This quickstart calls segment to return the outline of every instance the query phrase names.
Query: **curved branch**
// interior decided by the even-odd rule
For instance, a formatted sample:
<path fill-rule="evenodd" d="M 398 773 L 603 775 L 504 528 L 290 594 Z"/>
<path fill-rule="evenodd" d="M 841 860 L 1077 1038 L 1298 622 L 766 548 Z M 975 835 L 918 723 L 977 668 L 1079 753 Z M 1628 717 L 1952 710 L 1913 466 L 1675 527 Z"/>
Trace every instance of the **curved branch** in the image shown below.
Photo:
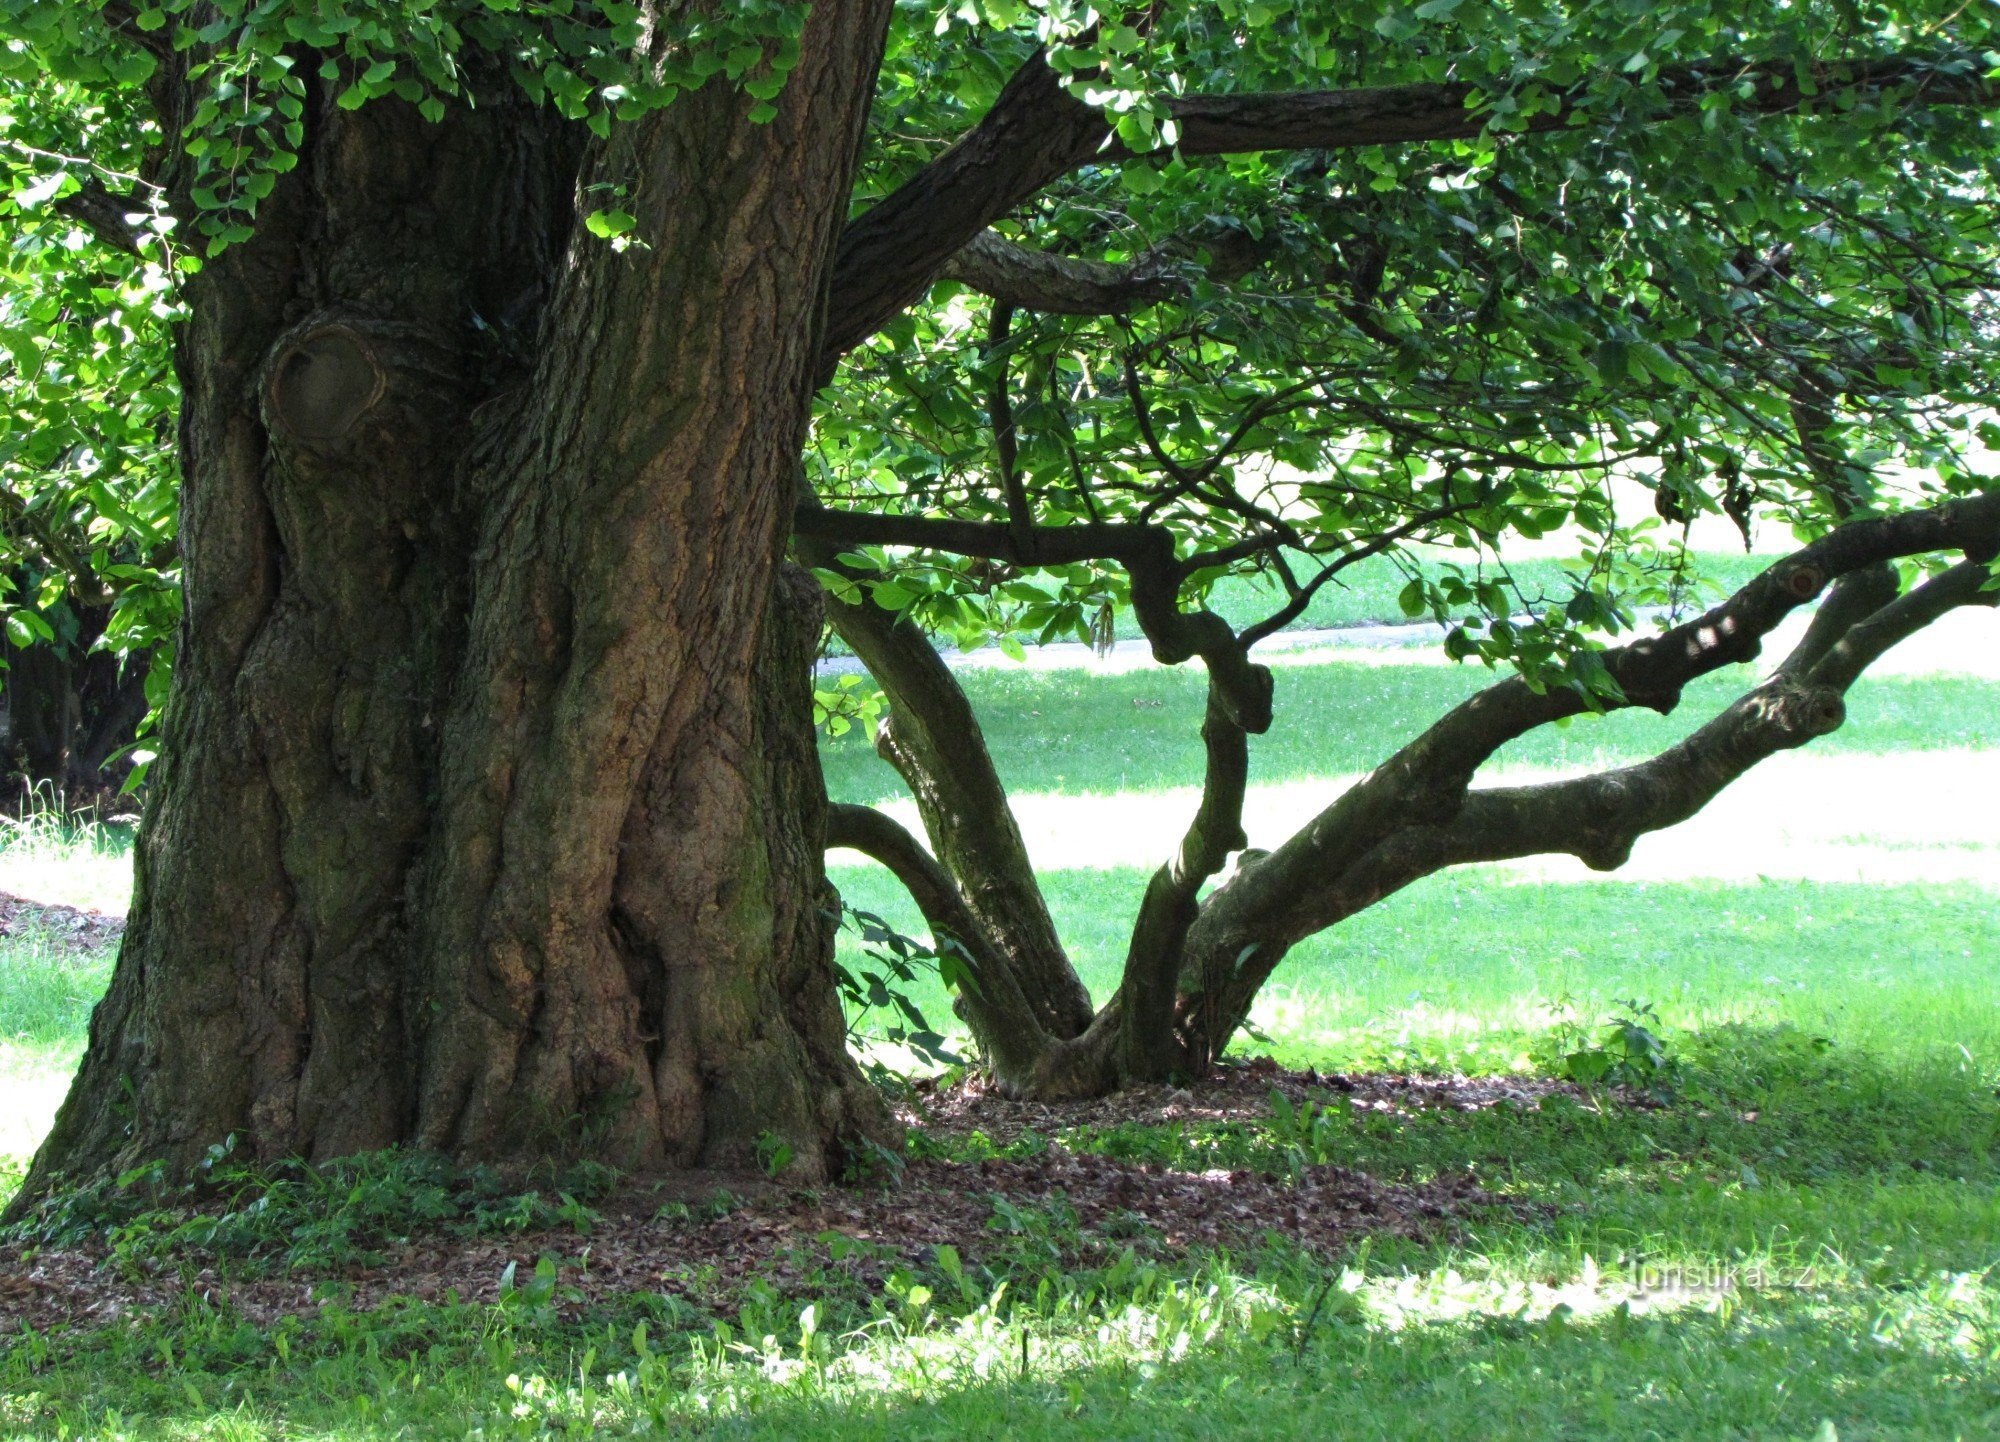
<path fill-rule="evenodd" d="M 1566 852 L 1601 870 L 1622 865 L 1638 835 L 1686 820 L 1759 760 L 1833 731 L 1845 720 L 1844 692 L 1886 650 L 1959 606 L 1995 604 L 1990 561 L 2000 542 L 2000 491 L 1904 515 L 1847 523 L 1771 568 L 1705 616 L 1653 639 L 1604 654 L 1608 669 L 1627 687 L 1623 705 L 1671 703 L 1682 685 L 1729 662 L 1752 659 L 1763 636 L 1834 577 L 1854 577 L 1827 597 L 1825 619 L 1775 674 L 1677 745 L 1638 765 L 1534 786 L 1469 789 L 1472 772 L 1505 740 L 1582 707 L 1582 698 L 1552 691 L 1538 697 L 1518 680 L 1502 681 L 1464 703 L 1209 900 L 1189 939 L 1190 971 L 1197 981 L 1182 1011 L 1222 1019 L 1200 1029 L 1211 1057 L 1241 1020 L 1257 989 L 1293 944 L 1434 871 L 1466 863 Z M 1881 596 L 1878 568 L 1892 558 L 1941 550 L 1964 550 L 1973 558 L 1869 612 L 1858 598 Z"/>
<path fill-rule="evenodd" d="M 960 1005 L 994 1068 L 1003 1076 L 1027 1075 L 1053 1044 L 1007 960 L 971 910 L 949 872 L 906 829 L 889 816 L 866 806 L 832 803 L 828 810 L 826 845 L 829 850 L 847 848 L 871 857 L 892 872 L 912 897 L 939 947 L 955 946 L 965 961 L 973 983 L 960 997 Z"/>
<path fill-rule="evenodd" d="M 906 545 L 1028 566 L 1050 566 L 1097 560 L 1115 561 L 1128 571 L 1134 615 L 1161 664 L 1176 665 L 1198 655 L 1204 661 L 1232 718 L 1247 731 L 1261 735 L 1271 724 L 1271 679 L 1268 668 L 1251 663 L 1246 650 L 1224 618 L 1204 609 L 1186 613 L 1179 609 L 1179 588 L 1185 573 L 1170 532 L 1162 526 L 1118 523 L 1017 527 L 996 523 L 831 510 L 815 505 L 800 505 L 795 516 L 796 535 L 844 544 Z"/>
<path fill-rule="evenodd" d="M 828 592 L 827 617 L 890 699 L 892 713 L 877 734 L 877 750 L 909 785 L 934 849 L 983 931 L 1004 952 L 1044 1030 L 1057 1038 L 1076 1035 L 1092 1020 L 1092 1001 L 1065 953 L 977 718 L 956 678 L 919 627 L 863 596 L 848 602 Z M 807 537 L 798 548 L 803 559 L 817 568 L 845 575 L 835 547 Z"/>
<path fill-rule="evenodd" d="M 1013 76 L 985 117 L 958 142 L 845 228 L 837 254 L 820 370 L 821 383 L 830 378 L 842 357 L 923 294 L 961 249 L 1046 186 L 1084 165 L 1146 158 L 1116 142 L 1103 115 L 1072 96 L 1039 50 Z M 1281 149 L 1335 149 L 1465 138 L 1484 133 L 1489 121 L 1477 88 L 1464 84 L 1412 84 L 1326 92 L 1170 97 L 1165 107 L 1177 124 L 1179 153 L 1199 156 Z M 1732 108 L 1759 114 L 1784 114 L 1812 105 L 1838 106 L 1842 97 L 1910 89 L 1912 105 L 1991 107 L 2000 93 L 1975 57 L 1890 55 L 1826 61 L 1750 63 L 1727 59 L 1661 69 L 1652 87 L 1673 108 L 1691 108 L 1712 92 L 1733 91 Z M 1589 82 L 1578 82 L 1525 125 L 1530 134 L 1571 128 L 1591 97 Z"/>
<path fill-rule="evenodd" d="M 1247 736 L 1220 705 L 1211 680 L 1211 694 L 1202 729 L 1206 760 L 1201 804 L 1174 857 L 1159 868 L 1149 882 L 1131 933 L 1119 994 L 1122 1013 L 1120 1071 L 1127 1080 L 1165 1080 L 1182 1068 L 1181 1043 L 1172 1024 L 1188 934 L 1199 915 L 1198 895 L 1203 885 L 1223 869 L 1230 854 L 1247 845 L 1242 820 L 1249 770 Z"/>
<path fill-rule="evenodd" d="M 844 355 L 923 294 L 946 262 L 989 226 L 1098 151 L 1108 133 L 1101 113 L 1070 96 L 1062 80 L 1039 50 L 1012 76 L 986 115 L 964 136 L 883 200 L 848 223 L 840 239 L 834 267 L 820 370 L 823 385 Z"/>
<path fill-rule="evenodd" d="M 1972 605 L 1993 606 L 2000 602 L 1990 556 L 1963 562 L 1921 584 L 1853 626 L 1811 670 L 1810 679 L 1817 684 L 1844 691 L 1891 648 L 1955 609 Z"/>

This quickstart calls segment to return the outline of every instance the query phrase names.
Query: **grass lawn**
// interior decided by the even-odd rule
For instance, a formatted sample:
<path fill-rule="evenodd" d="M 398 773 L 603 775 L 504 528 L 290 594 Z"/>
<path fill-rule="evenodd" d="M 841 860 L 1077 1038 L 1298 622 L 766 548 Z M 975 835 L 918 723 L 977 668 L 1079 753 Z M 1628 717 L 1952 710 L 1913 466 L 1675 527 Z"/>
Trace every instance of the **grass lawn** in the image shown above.
<path fill-rule="evenodd" d="M 857 1277 L 852 1242 L 829 1234 L 773 1238 L 784 1267 L 709 1311 L 653 1293 L 565 1306 L 560 1279 L 589 1266 L 593 1238 L 570 1229 L 495 1245 L 495 1258 L 550 1256 L 549 1286 L 518 1288 L 498 1304 L 437 1298 L 354 1312 L 336 1281 L 310 1314 L 257 1324 L 234 1312 L 198 1246 L 165 1245 L 130 1222 L 109 1262 L 161 1280 L 178 1300 L 157 1315 L 80 1332 L 0 1340 L 0 1436 L 318 1438 L 604 1435 L 871 1438 L 1173 1438 L 1982 1439 L 2000 1436 L 2000 914 L 1990 881 L 1540 881 L 1490 869 L 1431 879 L 1298 950 L 1260 1002 L 1252 1051 L 1323 1071 L 1534 1074 L 1630 998 L 1652 1005 L 1677 1073 L 1664 1106 L 1585 1093 L 1485 1109 L 1357 1107 L 1335 1089 L 1305 1112 L 1052 1126 L 1053 1136 L 928 1143 L 964 1157 L 1025 1154 L 1047 1144 L 1194 1173 L 1238 1169 L 1290 1178 L 1338 1167 L 1409 1185 L 1463 1173 L 1520 1206 L 1476 1213 L 1430 1239 L 1385 1238 L 1339 1258 L 1308 1255 L 1276 1240 L 1223 1255 L 1133 1240 L 1081 1258 L 1075 1216 L 1055 1194 L 1031 1208 L 997 1202 L 978 1244 Z M 1129 798 L 1195 780 L 1195 690 L 1188 676 L 991 672 L 969 676 L 1004 773 L 1040 792 Z M 1281 729 L 1258 744 L 1257 778 L 1300 783 L 1366 768 L 1404 728 L 1480 679 L 1459 668 L 1380 660 L 1297 663 L 1281 671 Z M 0 941 L 0 1193 L 45 1125 L 108 967 L 33 934 Z M 1887 679 L 1865 683 L 1826 766 L 1927 746 L 1973 763 L 1994 746 L 1995 682 Z M 1049 901 L 1086 977 L 1101 995 L 1115 974 L 1144 871 L 1118 861 L 1050 872 Z M 119 886 L 121 844 L 41 835 L 0 851 L 0 889 L 35 885 L 90 896 Z M 1521 766 L 1593 764 L 1650 751 L 1701 709 L 1686 719 L 1637 716 L 1580 724 L 1511 758 Z M 830 787 L 843 800 L 886 798 L 890 773 L 860 744 L 829 747 Z M 912 911 L 875 868 L 836 865 L 847 898 L 914 930 Z M 316 1215 L 269 1220 L 288 1237 L 341 1220 L 361 1195 L 332 1189 Z"/>

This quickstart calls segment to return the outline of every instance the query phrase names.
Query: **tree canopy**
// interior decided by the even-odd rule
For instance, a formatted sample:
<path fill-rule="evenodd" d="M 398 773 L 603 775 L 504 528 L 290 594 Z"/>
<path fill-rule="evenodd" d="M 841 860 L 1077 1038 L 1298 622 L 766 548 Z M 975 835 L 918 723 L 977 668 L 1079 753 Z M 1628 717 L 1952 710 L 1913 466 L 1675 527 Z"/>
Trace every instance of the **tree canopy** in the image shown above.
<path fill-rule="evenodd" d="M 1232 570 L 1269 578 L 1275 623 L 1356 554 L 1438 539 L 1467 548 L 1465 578 L 1411 581 L 1411 613 L 1504 620 L 1455 630 L 1451 647 L 1563 684 L 1601 684 L 1589 637 L 1621 631 L 1675 579 L 1671 527 L 1702 511 L 1779 513 L 1805 537 L 1854 508 L 1903 506 L 1976 487 L 1995 236 L 1984 17 L 1922 7 L 1551 6 L 1167 7 L 1151 14 L 1005 4 L 897 8 L 836 288 L 829 358 L 853 346 L 820 399 L 808 462 L 816 494 L 840 510 L 1043 526 L 1134 522 L 1166 526 L 1182 562 L 1182 606 Z M 250 230 L 257 203 L 297 160 L 308 84 L 332 85 L 339 107 L 399 99 L 432 116 L 470 96 L 473 57 L 500 57 L 520 89 L 600 133 L 715 78 L 773 94 L 796 56 L 801 9 L 771 2 L 696 19 L 657 74 L 631 65 L 639 5 L 192 3 L 53 7 L 22 2 L 9 15 L 7 516 L 15 644 L 52 640 L 78 604 L 116 597 L 110 648 L 147 653 L 173 627 L 172 386 L 166 355 L 177 277 Z M 1130 586 L 1124 569 L 1082 542 L 1031 575 L 1009 577 L 912 525 L 855 528 L 855 540 L 910 545 L 856 553 L 873 596 L 961 639 L 1097 637 Z M 1521 596 L 1492 562 L 1499 541 L 1569 526 L 1599 559 L 1574 596 Z M 148 97 L 162 64 L 185 68 L 203 100 L 188 116 L 160 117 Z M 592 231 L 618 246 L 630 222 L 609 179 L 582 197 Z M 1618 473 L 1657 487 L 1657 516 L 1615 514 L 1603 482 Z M 170 162 L 193 207 L 178 217 L 164 197 Z"/>

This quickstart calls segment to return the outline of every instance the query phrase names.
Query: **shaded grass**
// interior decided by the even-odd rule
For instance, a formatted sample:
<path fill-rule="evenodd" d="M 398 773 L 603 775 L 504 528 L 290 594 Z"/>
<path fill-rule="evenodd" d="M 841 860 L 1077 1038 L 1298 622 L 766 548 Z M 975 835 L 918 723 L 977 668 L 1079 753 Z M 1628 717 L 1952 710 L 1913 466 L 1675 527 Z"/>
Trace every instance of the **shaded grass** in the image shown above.
<path fill-rule="evenodd" d="M 1198 734 L 1206 696 L 1198 667 L 1108 673 L 984 668 L 960 673 L 1004 783 L 1019 793 L 1104 794 L 1200 784 L 1203 752 Z M 1286 664 L 1277 669 L 1276 720 L 1269 734 L 1251 738 L 1252 782 L 1275 782 L 1360 773 L 1374 768 L 1428 724 L 1497 677 L 1482 666 L 1336 659 Z M 1864 678 L 1851 692 L 1846 725 L 1812 744 L 1813 754 L 1876 754 L 2000 745 L 2000 681 L 1972 677 Z M 1750 667 L 1734 667 L 1689 687 L 1682 705 L 1670 717 L 1637 709 L 1542 728 L 1502 748 L 1494 765 L 1601 766 L 1650 756 L 1706 722 L 1756 681 Z M 899 778 L 858 731 L 821 745 L 830 793 L 836 800 L 871 803 L 908 794 Z"/>
<path fill-rule="evenodd" d="M 91 1010 L 110 979 L 110 953 L 81 953 L 61 940 L 28 929 L 0 939 L 0 1040 L 10 1045 L 71 1046 L 82 1036 Z"/>
<path fill-rule="evenodd" d="M 168 1315 L 75 1338 L 19 1341 L 0 1358 L 0 1424 L 32 1436 L 297 1438 L 600 1435 L 757 1437 L 1404 1438 L 1983 1438 L 2000 1422 L 2000 1209 L 1990 1077 L 1932 1064 L 1892 1064 L 1782 1028 L 1720 1028 L 1686 1045 L 1687 1097 L 1669 1110 L 1559 1103 L 1534 1111 L 1372 1113 L 1329 1093 L 1326 1122 L 1120 1128 L 1064 1138 L 1086 1149 L 1180 1165 L 1289 1169 L 1335 1163 L 1393 1176 L 1472 1168 L 1487 1184 L 1551 1203 L 1540 1215 L 1494 1215 L 1439 1243 L 1389 1243 L 1330 1267 L 1277 1246 L 1231 1257 L 1152 1253 L 1065 1272 L 1046 1249 L 1064 1236 L 1063 1206 L 996 1212 L 988 1240 L 869 1282 L 840 1271 L 830 1238 L 798 1239 L 783 1254 L 792 1290 L 754 1289 L 718 1319 L 657 1293 L 578 1313 L 561 1310 L 561 1276 L 589 1264 L 587 1238 L 558 1243 L 550 1290 L 493 1306 L 404 1304 L 358 1316 L 332 1300 L 315 1315 L 253 1326 L 201 1287 Z"/>
<path fill-rule="evenodd" d="M 1293 950 L 1260 997 L 1254 1018 L 1279 1059 L 1323 1068 L 1506 1071 L 1525 1065 L 1532 1040 L 1550 1029 L 1553 1009 L 1566 1000 L 1591 1020 L 1634 996 L 1656 1005 L 1667 1025 L 1687 1031 L 1734 1022 L 1785 1024 L 1896 1060 L 1969 1055 L 1978 1066 L 2000 1070 L 2000 993 L 1992 968 L 2000 949 L 2000 910 L 1991 891 L 1971 884 L 1891 886 L 1810 882 L 1508 884 L 1490 872 L 1461 871 L 1428 878 Z M 1145 872 L 1118 870 L 1048 872 L 1043 879 L 1052 912 L 1085 981 L 1100 1001 L 1114 990 Z M 862 864 L 832 870 L 845 898 L 920 936 L 921 920 L 886 871 Z M 933 1020 L 948 1019 L 941 991 L 918 992 Z"/>
<path fill-rule="evenodd" d="M 174 1334 L 184 1345 L 162 1366 L 151 1329 L 107 1341 L 90 1373 L 68 1365 L 33 1376 L 34 1390 L 9 1394 L 0 1417 L 51 1436 L 262 1438 L 645 1436 L 1006 1439 L 1036 1437 L 1655 1439 L 1988 1438 L 2000 1421 L 1995 1296 L 1990 1287 L 1945 1275 L 1925 1277 L 1882 1304 L 1840 1283 L 1750 1297 L 1711 1311 L 1493 1314 L 1497 1292 L 1481 1280 L 1438 1274 L 1394 1299 L 1465 1316 L 1389 1326 L 1368 1283 L 1304 1321 L 1313 1295 L 1295 1283 L 1245 1284 L 1222 1278 L 1087 1312 L 1092 1334 L 1045 1320 L 1026 1307 L 923 1336 L 924 1349 L 886 1329 L 844 1342 L 822 1363 L 792 1317 L 746 1355 L 719 1366 L 670 1337 L 656 1350 L 635 1350 L 631 1316 L 554 1326 L 485 1309 L 416 1307 L 362 1320 L 334 1309 L 314 1323 L 266 1332 L 197 1303 Z M 1254 1341 L 1240 1319 L 1282 1315 L 1285 1334 Z M 1185 1321 L 1161 1327 L 1168 1298 Z M 1010 1365 L 1027 1341 L 1029 1366 Z"/>

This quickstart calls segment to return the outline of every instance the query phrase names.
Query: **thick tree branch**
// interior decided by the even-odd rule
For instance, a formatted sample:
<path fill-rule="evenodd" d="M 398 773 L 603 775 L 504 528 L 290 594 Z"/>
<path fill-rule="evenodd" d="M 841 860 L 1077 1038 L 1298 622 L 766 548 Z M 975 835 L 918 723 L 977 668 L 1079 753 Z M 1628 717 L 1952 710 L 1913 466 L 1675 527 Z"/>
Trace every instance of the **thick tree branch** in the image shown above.
<path fill-rule="evenodd" d="M 879 204 L 850 222 L 840 241 L 820 370 L 822 384 L 845 355 L 923 293 L 964 247 L 1047 185 L 1083 165 L 1144 158 L 1116 142 L 1103 116 L 1070 95 L 1039 51 L 1012 78 L 986 116 L 954 145 Z M 1179 127 L 1179 153 L 1198 156 L 1280 149 L 1334 149 L 1464 138 L 1483 133 L 1488 121 L 1472 85 L 1416 84 L 1328 92 L 1174 97 L 1166 105 Z M 1749 63 L 1727 59 L 1663 69 L 1648 89 L 1680 109 L 1720 90 L 1734 90 L 1733 108 L 1759 114 L 1784 114 L 1812 105 L 1839 106 L 1846 98 L 1907 90 L 1911 106 L 1992 106 L 2000 95 L 1976 58 L 1893 55 L 1829 61 Z M 1581 82 L 1528 122 L 1530 134 L 1569 128 L 1585 113 L 1591 87 Z"/>
<path fill-rule="evenodd" d="M 1166 109 L 1180 125 L 1179 151 L 1184 155 L 1214 155 L 1278 149 L 1336 149 L 1475 137 L 1487 128 L 1487 113 L 1477 104 L 1482 91 L 1468 84 L 1416 84 L 1332 92 L 1174 97 Z M 1940 68 L 1938 57 L 1892 55 L 1831 61 L 1754 63 L 1731 59 L 1662 68 L 1651 90 L 1671 106 L 1689 106 L 1720 90 L 1737 89 L 1732 108 L 1761 115 L 1791 113 L 1812 104 L 1837 105 L 1837 95 L 1877 94 L 1909 86 L 1913 101 L 1927 106 L 1991 106 L 2000 93 L 1971 56 L 1953 68 Z M 1555 96 L 1555 108 L 1530 118 L 1526 131 L 1536 133 L 1570 127 L 1591 97 L 1591 85 L 1583 83 Z M 1127 159 L 1132 153 L 1115 144 L 1106 149 L 1105 159 Z"/>
<path fill-rule="evenodd" d="M 1198 896 L 1203 885 L 1225 867 L 1229 856 L 1247 844 L 1241 820 L 1249 772 L 1247 736 L 1218 702 L 1213 686 L 1202 730 L 1206 760 L 1201 804 L 1175 856 L 1151 877 L 1131 934 L 1119 995 L 1123 1014 L 1121 1072 L 1129 1079 L 1165 1080 L 1182 1068 L 1181 1045 L 1173 1021 L 1188 933 L 1199 916 Z"/>
<path fill-rule="evenodd" d="M 1501 745 L 1541 725 L 1587 709 L 1583 696 L 1560 687 L 1537 692 L 1517 677 L 1478 692 L 1352 788 L 1270 855 L 1246 868 L 1206 906 L 1189 940 L 1190 961 L 1210 994 L 1230 996 L 1243 1004 L 1291 945 L 1388 893 L 1380 888 L 1404 861 L 1386 861 L 1412 846 L 1431 869 L 1480 857 L 1476 849 L 1498 835 L 1495 808 L 1522 803 L 1509 792 L 1470 792 L 1471 777 Z M 1651 779 L 1673 769 L 1717 778 L 1718 787 L 1756 758 L 1839 725 L 1841 692 L 1863 664 L 1949 606 L 1984 598 L 1960 567 L 1863 620 L 1833 596 L 1849 625 L 1838 641 L 1813 643 L 1824 654 L 1803 677 L 1783 671 L 1683 745 L 1692 748 L 1654 772 L 1639 768 L 1595 792 L 1578 788 L 1561 794 L 1585 810 L 1560 825 L 1542 811 L 1518 833 L 1528 851 L 1573 850 L 1594 863 L 1615 864 L 1616 838 L 1626 829 L 1606 808 L 1615 796 L 1642 816 L 1673 817 L 1688 788 L 1659 789 Z M 1903 556 L 1955 550 L 1972 553 L 1976 570 L 2000 543 L 2000 490 L 1901 515 L 1849 522 L 1776 564 L 1708 613 L 1652 638 L 1603 653 L 1604 665 L 1624 694 L 1602 704 L 1671 710 L 1689 681 L 1757 656 L 1763 637 L 1834 580 Z M 1219 1013 L 1232 1026 L 1234 1000 Z"/>
<path fill-rule="evenodd" d="M 939 278 L 955 280 L 1008 305 L 1048 313 L 1096 316 L 1121 314 L 1188 292 L 1184 273 L 1162 252 L 1156 250 L 1130 264 L 1119 264 L 1057 256 L 1016 244 L 989 230 L 981 232 L 943 265 Z"/>
<path fill-rule="evenodd" d="M 1009 81 L 987 114 L 963 137 L 886 198 L 849 223 L 840 240 L 832 281 L 820 379 L 829 380 L 840 358 L 923 294 L 951 256 L 1055 179 L 1077 167 L 1100 148 L 1107 133 L 1101 114 L 1068 95 L 1061 78 L 1037 51 Z"/>
<path fill-rule="evenodd" d="M 1092 1004 L 1062 947 L 978 721 L 960 685 L 919 626 L 862 596 L 847 602 L 829 592 L 827 617 L 889 698 L 892 712 L 877 734 L 877 750 L 909 785 L 932 845 L 982 929 L 1003 952 L 1045 1031 L 1056 1037 L 1072 1037 L 1090 1024 Z M 839 546 L 806 535 L 797 542 L 801 558 L 818 569 L 850 574 L 838 559 Z"/>
<path fill-rule="evenodd" d="M 1956 608 L 1975 605 L 1992 606 L 2000 602 L 2000 590 L 1993 589 L 1994 577 L 1989 554 L 1964 562 L 1923 583 L 1853 626 L 1809 672 L 1812 683 L 1844 691 L 1887 651 Z"/>
<path fill-rule="evenodd" d="M 142 232 L 126 218 L 131 215 L 144 213 L 148 207 L 128 196 L 118 195 L 93 178 L 85 180 L 79 190 L 52 203 L 54 210 L 81 225 L 103 243 L 130 255 L 142 255 Z"/>
<path fill-rule="evenodd" d="M 871 857 L 893 873 L 917 905 L 938 947 L 955 946 L 967 964 L 974 985 L 960 996 L 959 1010 L 968 1019 L 989 1061 L 1002 1076 L 1027 1075 L 1053 1041 L 1023 991 L 1012 966 L 967 904 L 951 874 L 900 823 L 871 807 L 834 803 L 828 808 L 827 849 L 849 848 Z"/>
<path fill-rule="evenodd" d="M 1452 823 L 1427 834 L 1413 834 L 1408 847 L 1390 846 L 1380 861 L 1370 859 L 1345 883 L 1360 895 L 1379 894 L 1444 866 L 1554 853 L 1572 854 L 1596 870 L 1613 870 L 1625 862 L 1639 836 L 1688 820 L 1758 762 L 1838 729 L 1845 719 L 1844 695 L 1870 666 L 1899 644 L 1959 607 L 2000 603 L 2000 591 L 1984 589 L 1993 573 L 1984 561 L 1967 561 L 1918 586 L 1855 622 L 1820 661 L 1802 675 L 1784 669 L 1681 742 L 1637 765 L 1535 786 L 1473 790 Z M 1422 869 L 1395 880 L 1421 857 Z"/>
<path fill-rule="evenodd" d="M 1836 579 L 1820 602 L 1804 636 L 1779 668 L 1779 673 L 1803 678 L 1843 639 L 1854 626 L 1897 598 L 1901 587 L 1894 568 L 1885 561 L 1856 570 Z"/>

